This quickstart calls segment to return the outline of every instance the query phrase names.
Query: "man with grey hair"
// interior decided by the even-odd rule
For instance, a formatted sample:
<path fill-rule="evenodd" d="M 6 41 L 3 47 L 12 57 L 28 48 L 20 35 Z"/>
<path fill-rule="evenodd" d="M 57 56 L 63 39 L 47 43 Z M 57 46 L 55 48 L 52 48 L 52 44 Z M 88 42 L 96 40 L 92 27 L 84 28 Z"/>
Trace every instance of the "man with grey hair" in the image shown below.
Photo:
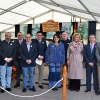
<path fill-rule="evenodd" d="M 18 32 L 17 37 L 18 38 L 15 42 L 16 48 L 16 55 L 15 60 L 16 74 L 16 79 L 17 81 L 14 87 L 15 88 L 19 87 L 20 85 L 20 78 L 21 68 L 20 64 L 21 60 L 21 57 L 19 55 L 19 48 L 21 44 L 25 41 L 23 38 L 23 33 L 22 32 Z"/>
<path fill-rule="evenodd" d="M 0 66 L 1 64 L 0 68 L 1 66 L 0 74 L 1 72 L 0 76 L 1 80 L 1 84 L 2 88 L 4 89 L 1 89 L 1 93 L 4 93 L 6 91 L 2 90 L 5 89 L 8 91 L 11 91 L 11 78 L 12 70 L 12 66 L 14 66 L 14 60 L 16 53 L 15 45 L 12 41 L 11 43 L 11 36 L 12 36 L 10 32 L 7 32 L 5 35 L 5 40 L 3 41 L 1 41 L 0 46 Z"/>
<path fill-rule="evenodd" d="M 65 65 L 67 65 L 67 51 L 69 44 L 69 43 L 72 41 L 68 39 L 68 35 L 64 30 L 62 33 L 62 38 L 61 42 L 63 43 L 65 50 Z M 61 78 L 63 73 L 63 71 L 62 73 L 63 67 L 62 65 L 61 72 Z"/>
<path fill-rule="evenodd" d="M 63 32 L 62 33 L 62 38 L 61 42 L 64 44 L 65 52 L 65 62 L 67 61 L 67 57 L 66 54 L 67 56 L 67 51 L 69 44 L 69 43 L 72 41 L 68 39 L 68 35 L 65 31 Z"/>

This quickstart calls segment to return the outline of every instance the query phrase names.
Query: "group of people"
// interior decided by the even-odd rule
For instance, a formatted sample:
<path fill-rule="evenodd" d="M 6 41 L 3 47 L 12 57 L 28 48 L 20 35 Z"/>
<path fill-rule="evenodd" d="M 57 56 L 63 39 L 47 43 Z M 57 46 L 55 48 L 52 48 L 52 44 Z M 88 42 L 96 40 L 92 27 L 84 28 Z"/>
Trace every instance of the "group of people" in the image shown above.
<path fill-rule="evenodd" d="M 5 35 L 5 40 L 0 42 L 0 75 L 1 85 L 3 89 L 1 89 L 1 93 L 5 93 L 5 89 L 8 91 L 12 91 L 11 86 L 11 82 L 12 68 L 15 64 L 17 70 L 16 75 L 16 83 L 14 87 L 15 88 L 19 87 L 20 85 L 20 76 L 21 70 L 22 68 L 23 78 L 23 87 L 22 92 L 26 92 L 29 86 L 29 90 L 34 91 L 36 91 L 35 84 L 34 76 L 35 70 L 35 66 L 38 67 L 39 76 L 38 80 L 39 86 L 39 88 L 43 89 L 44 88 L 42 84 L 43 80 L 43 78 L 44 62 L 48 64 L 49 72 L 48 78 L 49 84 L 49 88 L 52 88 L 55 84 L 57 82 L 61 79 L 62 74 L 62 70 L 64 65 L 68 66 L 68 88 L 72 91 L 77 91 L 77 93 L 80 89 L 81 80 L 83 77 L 83 58 L 85 59 L 86 65 L 86 85 L 87 89 L 83 92 L 87 92 L 91 91 L 91 75 L 93 71 L 94 85 L 94 89 L 96 94 L 100 94 L 99 88 L 100 86 L 100 43 L 96 44 L 95 41 L 95 36 L 91 34 L 89 38 L 90 43 L 85 46 L 81 43 L 81 37 L 79 33 L 77 33 L 73 34 L 72 39 L 73 40 L 69 40 L 66 32 L 62 32 L 62 40 L 58 34 L 54 34 L 53 39 L 54 40 L 50 42 L 48 46 L 47 45 L 45 40 L 43 40 L 43 36 L 42 32 L 38 31 L 36 35 L 36 39 L 32 41 L 32 38 L 30 34 L 26 34 L 25 40 L 23 37 L 23 33 L 19 32 L 17 35 L 18 39 L 14 42 L 11 41 L 11 33 L 7 32 Z M 54 91 L 59 90 L 57 89 L 62 87 L 61 83 L 58 83 L 55 88 L 51 89 Z M 37 64 L 36 63 L 36 59 L 41 60 L 42 60 L 42 64 L 41 65 Z M 28 83 L 28 79 L 27 77 L 29 74 L 29 85 Z"/>
<path fill-rule="evenodd" d="M 32 38 L 30 34 L 27 34 L 25 38 L 27 39 L 24 39 L 23 37 L 23 33 L 21 32 L 20 31 L 17 35 L 18 39 L 16 41 L 12 42 L 11 39 L 11 33 L 7 32 L 5 35 L 5 40 L 1 41 L 0 44 L 0 77 L 1 85 L 3 89 L 1 89 L 1 93 L 4 93 L 6 88 L 7 91 L 12 91 L 11 86 L 11 80 L 12 70 L 12 66 L 15 66 L 16 68 L 16 83 L 14 87 L 15 88 L 19 87 L 20 85 L 20 76 L 21 70 L 22 68 L 23 78 L 23 92 L 26 92 L 28 86 L 30 91 L 36 91 L 35 86 L 34 76 L 35 66 L 37 66 L 39 71 L 39 79 L 38 77 L 39 86 L 42 90 L 44 88 L 42 84 L 43 78 L 43 71 L 44 67 L 43 62 L 41 65 L 37 65 L 35 62 L 36 58 L 40 59 L 38 60 L 43 60 L 44 63 L 44 61 L 45 53 L 47 48 L 46 41 L 42 39 L 43 36 L 41 32 L 37 32 L 37 40 L 36 38 L 33 42 L 32 39 Z M 29 85 L 28 82 L 28 74 L 29 76 Z"/>
<path fill-rule="evenodd" d="M 89 35 L 89 44 L 88 44 L 84 46 L 83 45 L 81 42 L 81 38 L 79 33 L 75 33 L 77 34 L 74 34 L 72 38 L 72 42 L 69 44 L 67 52 L 67 56 L 68 72 L 68 79 L 70 80 L 69 87 L 67 87 L 71 90 L 69 91 L 75 91 L 79 92 L 80 88 L 80 83 L 81 83 L 80 81 L 83 77 L 83 59 L 85 60 L 86 74 L 86 90 L 83 92 L 87 92 L 91 91 L 91 78 L 93 72 L 93 82 L 94 82 L 93 84 L 95 92 L 95 94 L 100 95 L 100 90 L 99 92 L 100 84 L 100 67 L 99 69 L 100 61 L 100 43 L 96 43 L 96 39 L 94 34 Z M 98 77 L 99 75 L 99 79 Z"/>

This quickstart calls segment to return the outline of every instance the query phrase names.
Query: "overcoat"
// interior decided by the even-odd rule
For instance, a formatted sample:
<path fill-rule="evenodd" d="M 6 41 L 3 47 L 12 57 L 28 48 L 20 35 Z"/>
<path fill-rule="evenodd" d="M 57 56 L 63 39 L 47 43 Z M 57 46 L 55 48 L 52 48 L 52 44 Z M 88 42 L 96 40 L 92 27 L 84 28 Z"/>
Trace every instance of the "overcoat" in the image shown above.
<path fill-rule="evenodd" d="M 76 48 L 74 47 L 75 43 L 74 41 L 70 43 L 67 51 L 67 59 L 69 59 L 70 65 L 69 63 L 68 70 L 68 78 L 71 79 L 82 79 L 83 77 L 83 44 L 80 42 L 78 42 L 78 46 Z M 77 46 L 77 43 L 76 44 Z"/>

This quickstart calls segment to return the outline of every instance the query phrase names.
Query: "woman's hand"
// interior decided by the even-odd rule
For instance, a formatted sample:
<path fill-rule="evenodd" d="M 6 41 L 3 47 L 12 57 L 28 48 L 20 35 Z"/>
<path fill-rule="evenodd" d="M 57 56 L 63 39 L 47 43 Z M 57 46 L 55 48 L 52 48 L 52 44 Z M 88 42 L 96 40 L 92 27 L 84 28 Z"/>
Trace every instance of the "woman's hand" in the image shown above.
<path fill-rule="evenodd" d="M 68 67 L 70 65 L 70 61 L 68 59 L 67 61 Z"/>
<path fill-rule="evenodd" d="M 46 65 L 49 65 L 48 61 L 47 63 L 46 61 Z"/>

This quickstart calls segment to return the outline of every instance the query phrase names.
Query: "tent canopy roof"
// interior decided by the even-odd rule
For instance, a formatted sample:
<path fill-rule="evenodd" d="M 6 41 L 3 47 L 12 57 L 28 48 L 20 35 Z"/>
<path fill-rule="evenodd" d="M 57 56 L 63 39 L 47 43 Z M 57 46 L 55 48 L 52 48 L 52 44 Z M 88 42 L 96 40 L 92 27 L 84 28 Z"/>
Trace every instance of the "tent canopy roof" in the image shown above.
<path fill-rule="evenodd" d="M 9 28 L 10 27 L 14 26 L 16 24 L 24 23 L 28 21 L 33 20 L 33 18 L 36 18 L 42 15 L 51 11 L 55 11 L 66 14 L 72 16 L 74 16 L 82 18 L 88 20 L 92 20 L 96 21 L 100 23 L 100 0 L 4 0 L 0 0 L 0 31 L 4 31 L 4 30 Z"/>

